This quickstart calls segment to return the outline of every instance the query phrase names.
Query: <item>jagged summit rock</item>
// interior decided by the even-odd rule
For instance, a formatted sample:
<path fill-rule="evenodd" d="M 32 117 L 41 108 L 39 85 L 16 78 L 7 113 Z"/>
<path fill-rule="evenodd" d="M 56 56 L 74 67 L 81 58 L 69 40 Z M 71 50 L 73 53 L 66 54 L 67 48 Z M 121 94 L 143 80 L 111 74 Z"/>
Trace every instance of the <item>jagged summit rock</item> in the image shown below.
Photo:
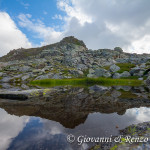
<path fill-rule="evenodd" d="M 0 61 L 6 62 L 7 61 L 22 60 L 26 59 L 39 58 L 47 56 L 47 53 L 51 54 L 51 56 L 56 55 L 63 55 L 63 53 L 67 53 L 69 51 L 83 51 L 87 50 L 87 48 L 83 41 L 76 38 L 72 36 L 71 36 L 63 38 L 60 42 L 59 42 L 52 44 L 40 47 L 34 48 L 30 48 L 26 49 L 22 48 L 12 50 L 6 55 L 0 58 Z"/>
<path fill-rule="evenodd" d="M 71 43 L 77 45 L 82 46 L 86 48 L 86 47 L 85 43 L 81 40 L 79 40 L 73 36 L 68 36 L 70 37 L 66 37 L 61 40 L 60 43 L 66 43 L 64 44 L 69 43 Z"/>
<path fill-rule="evenodd" d="M 114 50 L 115 51 L 122 53 L 123 52 L 122 48 L 118 47 L 115 47 Z"/>

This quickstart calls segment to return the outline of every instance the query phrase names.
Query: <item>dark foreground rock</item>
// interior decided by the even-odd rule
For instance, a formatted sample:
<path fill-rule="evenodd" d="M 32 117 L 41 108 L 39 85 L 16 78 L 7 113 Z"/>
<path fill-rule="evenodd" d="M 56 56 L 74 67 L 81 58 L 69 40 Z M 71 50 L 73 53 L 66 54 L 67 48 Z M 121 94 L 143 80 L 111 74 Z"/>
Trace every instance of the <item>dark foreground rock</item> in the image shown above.
<path fill-rule="evenodd" d="M 150 148 L 150 122 L 146 122 L 138 124 L 129 126 L 126 128 L 122 130 L 120 130 L 120 135 L 117 137 L 112 137 L 112 142 L 106 143 L 100 143 L 95 146 L 91 149 L 90 150 L 123 150 L 149 150 Z M 116 141 L 118 142 L 113 142 Z"/>
<path fill-rule="evenodd" d="M 0 98 L 4 99 L 17 100 L 26 100 L 30 98 L 34 98 L 33 97 L 35 98 L 38 97 L 43 96 L 43 94 L 44 90 L 38 89 L 34 89 L 32 90 L 17 91 L 4 91 L 0 92 Z"/>

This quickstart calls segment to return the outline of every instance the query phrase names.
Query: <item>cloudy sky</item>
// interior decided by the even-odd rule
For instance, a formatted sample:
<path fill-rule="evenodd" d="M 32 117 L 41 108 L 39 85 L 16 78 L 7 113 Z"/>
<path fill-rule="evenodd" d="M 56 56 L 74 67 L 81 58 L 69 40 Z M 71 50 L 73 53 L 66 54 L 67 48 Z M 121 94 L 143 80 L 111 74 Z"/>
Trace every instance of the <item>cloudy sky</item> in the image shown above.
<path fill-rule="evenodd" d="M 150 1 L 148 0 L 91 0 L 12 0 L 0 0 L 0 56 L 2 56 L 9 52 L 10 50 L 22 47 L 26 48 L 31 47 L 35 47 L 49 44 L 60 41 L 64 37 L 72 35 L 84 41 L 88 48 L 92 49 L 107 48 L 113 49 L 114 47 L 119 46 L 123 48 L 125 52 L 140 53 L 150 53 Z"/>

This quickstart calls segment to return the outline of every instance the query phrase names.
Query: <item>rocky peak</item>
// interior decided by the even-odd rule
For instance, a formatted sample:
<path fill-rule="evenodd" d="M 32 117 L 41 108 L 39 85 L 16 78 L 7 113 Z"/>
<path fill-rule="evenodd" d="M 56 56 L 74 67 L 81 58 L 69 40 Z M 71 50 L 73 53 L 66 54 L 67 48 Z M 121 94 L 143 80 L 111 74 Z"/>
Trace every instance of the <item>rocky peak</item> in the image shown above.
<path fill-rule="evenodd" d="M 86 48 L 86 47 L 85 43 L 81 40 L 79 40 L 73 36 L 68 36 L 70 37 L 66 37 L 61 40 L 60 43 L 65 43 L 63 44 L 70 43 L 77 45 L 82 46 L 85 48 Z"/>
<path fill-rule="evenodd" d="M 118 52 L 123 53 L 123 52 L 122 48 L 118 47 L 115 47 L 114 50 Z"/>

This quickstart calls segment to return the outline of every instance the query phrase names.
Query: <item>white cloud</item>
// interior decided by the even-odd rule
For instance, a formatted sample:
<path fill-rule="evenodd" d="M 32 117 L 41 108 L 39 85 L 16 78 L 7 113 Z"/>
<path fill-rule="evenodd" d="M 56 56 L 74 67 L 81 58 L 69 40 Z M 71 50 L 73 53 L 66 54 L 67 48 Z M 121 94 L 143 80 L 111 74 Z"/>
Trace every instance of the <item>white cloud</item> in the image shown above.
<path fill-rule="evenodd" d="M 139 52 L 146 53 L 150 53 L 150 41 L 149 43 L 150 39 L 150 35 L 146 35 L 137 40 L 133 41 L 130 47 L 128 48 L 129 52 L 132 52 L 134 50 L 139 50 Z"/>
<path fill-rule="evenodd" d="M 28 8 L 30 5 L 27 3 L 25 3 L 21 2 L 21 5 L 23 5 L 25 9 L 29 9 Z"/>
<path fill-rule="evenodd" d="M 63 17 L 60 15 L 55 14 L 54 18 L 53 16 L 52 19 L 56 19 L 63 20 Z"/>
<path fill-rule="evenodd" d="M 27 28 L 27 30 L 36 34 L 36 38 L 39 38 L 43 40 L 40 45 L 44 45 L 49 44 L 56 42 L 58 42 L 62 37 L 62 33 L 60 32 L 55 31 L 55 29 L 50 27 L 45 26 L 44 24 L 41 20 L 37 20 L 33 21 L 32 22 L 31 17 L 28 16 L 28 14 L 21 14 L 17 17 L 20 19 L 19 24 L 22 28 L 23 27 Z"/>
<path fill-rule="evenodd" d="M 69 21 L 74 17 L 76 17 L 79 21 L 81 25 L 85 25 L 83 24 L 87 22 L 90 23 L 92 22 L 92 18 L 88 15 L 87 15 L 84 13 L 83 13 L 81 8 L 79 7 L 75 7 L 71 6 L 73 2 L 74 1 L 64 0 L 59 0 L 57 4 L 58 8 L 61 10 L 66 12 L 67 16 L 66 18 L 65 16 L 65 20 L 68 21 Z"/>
<path fill-rule="evenodd" d="M 0 126 L 0 150 L 4 150 L 8 149 L 9 146 L 13 139 L 14 138 L 22 131 L 26 124 L 29 120 L 29 117 L 23 116 L 24 117 L 19 117 L 11 115 L 10 115 L 5 111 L 1 109 L 0 110 L 0 119 L 1 117 Z"/>
<path fill-rule="evenodd" d="M 43 14 L 45 15 L 49 14 L 45 11 L 43 11 Z"/>
<path fill-rule="evenodd" d="M 27 47 L 31 47 L 31 43 L 30 43 L 25 35 L 26 34 L 24 34 L 19 30 L 14 22 L 6 12 L 0 12 L 0 56 L 2 56 L 8 53 L 10 50 L 22 47 L 27 48 Z"/>
<path fill-rule="evenodd" d="M 78 1 L 74 0 L 58 0 L 58 8 L 63 11 L 67 14 L 65 18 L 66 23 L 65 27 L 64 36 L 73 35 L 80 39 L 84 40 L 88 47 L 93 49 L 104 48 L 109 48 L 113 49 L 114 47 L 118 46 L 122 47 L 125 51 L 132 52 L 141 53 L 146 52 L 150 52 L 150 45 L 147 40 L 150 35 L 150 1 L 146 0 L 144 1 L 138 0 L 134 1 L 126 0 L 122 1 L 116 0 L 108 1 L 110 0 L 97 0 L 93 1 L 89 0 L 82 0 Z"/>
<path fill-rule="evenodd" d="M 59 31 L 57 27 L 49 27 L 39 20 L 34 21 L 27 15 L 23 14 L 19 15 L 19 20 L 20 18 L 19 24 L 23 27 L 27 28 L 30 31 L 36 33 L 36 37 L 43 39 L 42 45 L 44 45 L 56 42 L 63 38 L 63 37 L 72 35 L 84 41 L 88 48 L 95 49 L 104 48 L 108 48 L 112 49 L 117 46 L 122 47 L 126 52 L 139 53 L 150 53 L 150 46 L 149 42 L 150 36 L 150 1 L 148 0 L 140 1 L 142 0 L 126 0 L 122 1 L 118 0 L 93 0 L 95 1 L 87 0 L 79 0 L 81 1 L 73 0 L 57 0 L 57 8 L 66 13 L 65 17 L 57 14 L 52 19 L 60 19 L 65 24 L 59 27 Z"/>
<path fill-rule="evenodd" d="M 134 117 L 135 119 L 135 123 L 140 123 L 149 121 L 150 109 L 149 108 L 141 107 L 139 108 L 128 109 L 126 113 L 127 116 Z"/>

